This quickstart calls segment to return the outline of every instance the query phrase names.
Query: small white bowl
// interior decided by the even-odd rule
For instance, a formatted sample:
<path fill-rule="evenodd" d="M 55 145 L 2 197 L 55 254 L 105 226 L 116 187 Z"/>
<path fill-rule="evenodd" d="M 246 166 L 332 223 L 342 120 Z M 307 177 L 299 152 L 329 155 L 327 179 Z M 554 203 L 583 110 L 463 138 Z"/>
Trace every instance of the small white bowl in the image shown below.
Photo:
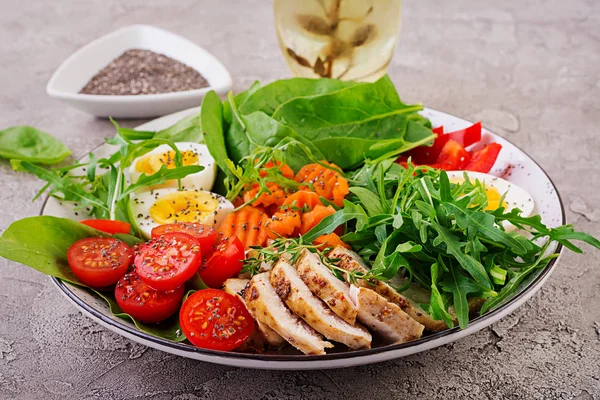
<path fill-rule="evenodd" d="M 58 67 L 49 81 L 46 90 L 48 95 L 66 102 L 74 107 L 99 117 L 136 118 L 159 116 L 200 105 L 202 97 L 210 90 L 214 90 L 220 95 L 226 94 L 231 88 L 232 82 L 230 74 L 220 61 L 201 47 L 187 39 L 162 29 L 147 25 L 133 25 L 116 31 L 97 39 L 81 48 L 74 53 Z M 144 49 L 163 54 L 185 64 L 201 73 L 209 83 L 209 87 L 193 90 L 158 94 L 136 95 L 95 95 L 78 93 L 92 77 L 116 58 L 129 49 Z"/>

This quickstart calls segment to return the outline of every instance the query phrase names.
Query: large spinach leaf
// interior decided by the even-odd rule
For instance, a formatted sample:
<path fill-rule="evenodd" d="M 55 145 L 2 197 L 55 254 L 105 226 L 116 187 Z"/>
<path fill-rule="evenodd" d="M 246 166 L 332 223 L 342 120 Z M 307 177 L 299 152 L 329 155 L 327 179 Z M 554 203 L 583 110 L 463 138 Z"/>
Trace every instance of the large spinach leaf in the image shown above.
<path fill-rule="evenodd" d="M 54 164 L 61 161 L 71 154 L 71 150 L 54 137 L 44 132 L 29 126 L 14 126 L 0 131 L 0 157 L 12 160 L 18 160 L 44 164 Z"/>
<path fill-rule="evenodd" d="M 325 94 L 333 92 L 358 84 L 354 82 L 346 82 L 334 79 L 290 78 L 292 79 L 278 80 L 273 82 L 261 88 L 256 90 L 244 101 L 236 97 L 236 101 L 239 106 L 239 111 L 243 114 L 249 114 L 256 111 L 261 111 L 271 116 L 280 105 L 298 97 L 313 96 Z"/>
<path fill-rule="evenodd" d="M 266 114 L 262 112 L 255 112 L 249 115 L 243 115 L 239 113 L 234 97 L 230 95 L 229 102 L 233 115 L 232 123 L 229 129 L 225 134 L 225 142 L 229 158 L 235 163 L 239 163 L 241 159 L 251 154 L 254 149 L 264 146 L 273 147 L 283 141 L 290 141 L 290 139 L 298 142 L 309 148 L 313 156 L 319 159 L 324 159 L 324 155 L 320 151 L 314 144 L 297 133 L 291 128 L 270 117 Z M 296 158 L 288 157 L 288 162 L 292 168 L 296 169 L 311 161 L 308 157 Z"/>
<path fill-rule="evenodd" d="M 108 303 L 112 313 L 118 317 L 130 320 L 142 331 L 156 336 L 175 341 L 185 340 L 185 336 L 181 333 L 177 317 L 170 318 L 162 323 L 149 325 L 141 323 L 122 311 L 118 306 L 113 295 L 97 291 L 88 287 L 79 281 L 69 267 L 66 255 L 69 247 L 76 241 L 88 237 L 101 236 L 105 237 L 111 236 L 93 229 L 73 220 L 49 216 L 39 216 L 21 219 L 10 225 L 0 238 L 0 256 L 29 266 L 47 275 L 55 277 L 75 285 L 86 288 L 101 297 Z M 114 235 L 131 246 L 142 241 L 138 238 L 128 235 Z"/>
<path fill-rule="evenodd" d="M 355 85 L 330 93 L 317 96 L 299 97 L 280 105 L 273 114 L 274 118 L 280 121 L 302 133 L 306 131 L 334 125 L 342 125 L 359 122 L 381 114 L 392 113 L 404 108 L 411 107 L 413 112 L 420 110 L 422 106 L 409 106 L 402 103 L 390 78 L 386 75 L 375 83 Z"/>

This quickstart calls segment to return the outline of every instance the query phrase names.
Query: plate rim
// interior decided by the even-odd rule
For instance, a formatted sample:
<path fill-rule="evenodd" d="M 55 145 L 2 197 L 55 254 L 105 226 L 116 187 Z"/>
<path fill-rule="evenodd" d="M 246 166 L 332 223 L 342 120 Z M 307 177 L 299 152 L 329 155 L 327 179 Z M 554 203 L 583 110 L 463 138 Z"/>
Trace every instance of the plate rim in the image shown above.
<path fill-rule="evenodd" d="M 556 267 L 564 248 L 560 242 L 553 253 L 558 256 L 551 260 L 541 273 L 509 301 L 494 310 L 470 320 L 468 329 L 461 329 L 457 326 L 453 328 L 431 334 L 418 340 L 399 344 L 391 344 L 369 349 L 356 350 L 320 355 L 285 355 L 218 351 L 199 348 L 194 346 L 157 337 L 132 327 L 128 326 L 110 318 L 86 303 L 69 290 L 69 285 L 58 278 L 52 276 L 51 279 L 64 296 L 72 303 L 98 322 L 114 332 L 129 337 L 133 336 L 145 342 L 149 346 L 164 351 L 163 346 L 177 351 L 179 355 L 186 356 L 180 352 L 211 358 L 207 361 L 231 365 L 232 363 L 218 360 L 237 360 L 249 362 L 266 363 L 276 365 L 243 365 L 250 368 L 273 369 L 281 368 L 290 369 L 304 369 L 327 368 L 323 363 L 335 363 L 341 360 L 358 360 L 391 352 L 424 346 L 424 349 L 407 354 L 413 354 L 446 344 L 478 331 L 505 317 L 519 307 L 533 295 L 549 277 Z M 553 180 L 543 167 L 526 152 L 510 140 L 503 136 L 485 128 L 489 132 L 504 139 L 526 156 L 544 173 L 555 192 L 559 202 L 561 213 L 561 224 L 567 224 L 566 212 L 563 200 Z M 468 119 L 430 107 L 424 107 L 424 109 L 443 114 L 471 123 Z M 50 196 L 46 196 L 40 210 L 40 215 L 42 215 Z M 371 360 L 365 363 L 372 363 L 401 357 L 403 356 Z M 357 365 L 359 361 L 345 365 L 332 365 L 331 368 L 336 368 Z M 170 114 L 185 114 L 199 107 L 196 107 Z M 302 363 L 300 365 L 284 368 L 290 363 Z M 140 125 L 142 126 L 159 118 L 157 118 Z M 320 366 L 307 365 L 316 363 Z M 435 346 L 426 346 L 431 343 Z M 105 144 L 100 144 L 96 149 Z M 440 340 L 439 344 L 433 343 Z M 170 115 L 159 117 L 164 118 Z"/>

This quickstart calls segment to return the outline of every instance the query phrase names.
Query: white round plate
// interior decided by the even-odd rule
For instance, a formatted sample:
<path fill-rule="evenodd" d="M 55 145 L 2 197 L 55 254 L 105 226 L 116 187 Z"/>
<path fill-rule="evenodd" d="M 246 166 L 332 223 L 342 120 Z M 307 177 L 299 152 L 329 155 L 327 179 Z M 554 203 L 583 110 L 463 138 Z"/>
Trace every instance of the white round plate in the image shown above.
<path fill-rule="evenodd" d="M 519 307 L 541 288 L 557 264 L 557 259 L 553 259 L 545 269 L 539 271 L 522 284 L 516 294 L 484 315 L 471 320 L 467 329 L 462 330 L 457 327 L 439 333 L 429 334 L 418 340 L 402 344 L 387 345 L 366 350 L 340 351 L 318 356 L 308 356 L 293 352 L 265 354 L 257 354 L 204 350 L 185 343 L 177 343 L 150 335 L 140 331 L 131 323 L 114 316 L 105 302 L 84 289 L 70 285 L 53 278 L 58 288 L 78 309 L 101 325 L 138 343 L 170 353 L 203 361 L 248 368 L 296 370 L 338 368 L 374 363 L 410 355 L 452 342 L 478 331 L 501 319 Z M 551 180 L 535 161 L 509 141 L 483 128 L 483 142 L 499 142 L 503 147 L 498 160 L 491 172 L 516 184 L 531 194 L 544 223 L 552 228 L 565 223 L 565 212 L 559 195 Z M 436 110 L 426 109 L 421 113 L 431 120 L 434 126 L 444 125 L 446 131 L 462 129 L 473 124 L 469 121 Z M 139 126 L 140 130 L 159 130 L 172 125 L 186 116 L 199 111 L 195 108 L 169 115 Z M 81 213 L 77 216 L 67 203 L 62 205 L 53 198 L 49 198 L 43 207 L 42 214 L 77 219 L 85 218 Z M 98 157 L 109 154 L 115 150 L 106 144 L 94 151 Z M 550 250 L 559 254 L 562 246 L 556 246 Z"/>

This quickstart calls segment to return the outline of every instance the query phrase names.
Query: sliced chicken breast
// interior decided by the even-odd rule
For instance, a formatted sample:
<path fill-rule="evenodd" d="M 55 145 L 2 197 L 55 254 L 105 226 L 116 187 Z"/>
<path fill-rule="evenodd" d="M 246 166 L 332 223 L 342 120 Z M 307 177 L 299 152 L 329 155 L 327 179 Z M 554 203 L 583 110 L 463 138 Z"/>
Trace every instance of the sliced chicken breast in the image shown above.
<path fill-rule="evenodd" d="M 332 343 L 323 340 L 322 336 L 315 331 L 297 316 L 292 314 L 280 298 L 269 281 L 270 272 L 266 272 L 253 276 L 245 290 L 244 296 L 249 312 L 259 321 L 274 330 L 293 346 L 305 354 L 325 354 L 325 348 L 329 348 L 334 347 Z"/>
<path fill-rule="evenodd" d="M 256 321 L 257 334 L 253 333 L 251 337 L 254 347 L 261 348 L 261 345 L 267 344 L 273 347 L 279 347 L 286 341 L 278 333 L 265 324 L 256 319 L 256 318 L 249 309 L 251 314 Z M 236 296 L 241 299 L 244 304 L 246 304 L 243 293 L 250 279 L 240 279 L 232 278 L 225 281 L 223 285 L 223 290 L 228 293 Z"/>
<path fill-rule="evenodd" d="M 440 331 L 447 328 L 446 324 L 442 321 L 435 320 L 428 314 L 414 301 L 398 292 L 387 283 L 380 281 L 375 281 L 369 282 L 362 280 L 358 283 L 362 287 L 368 288 L 373 290 L 391 302 L 397 305 L 414 319 L 425 326 L 428 331 Z M 341 246 L 337 246 L 332 250 L 328 256 L 335 259 L 339 259 L 337 266 L 348 271 L 353 271 L 368 272 L 369 268 L 360 257 L 356 253 Z"/>
<path fill-rule="evenodd" d="M 369 288 L 351 286 L 350 291 L 350 296 L 352 300 L 356 304 L 358 311 L 358 319 L 368 327 L 382 336 L 385 340 L 396 343 L 402 343 L 414 340 L 420 338 L 424 330 L 424 326 L 413 319 L 397 305 L 389 301 Z"/>
<path fill-rule="evenodd" d="M 337 278 L 326 266 L 321 263 L 320 257 L 316 254 L 304 248 L 295 266 L 302 281 L 307 285 L 311 292 L 325 302 L 330 309 L 337 315 L 349 324 L 354 325 L 356 321 L 357 310 L 354 304 L 350 301 L 348 293 L 349 285 Z"/>
<path fill-rule="evenodd" d="M 271 273 L 270 281 L 279 296 L 293 312 L 305 321 L 310 326 L 330 340 L 342 343 L 352 349 L 359 349 L 370 348 L 372 338 L 369 332 L 362 327 L 350 325 L 332 312 L 320 299 L 313 295 L 309 288 L 300 278 L 295 268 L 285 260 L 281 259 L 275 265 Z"/>

